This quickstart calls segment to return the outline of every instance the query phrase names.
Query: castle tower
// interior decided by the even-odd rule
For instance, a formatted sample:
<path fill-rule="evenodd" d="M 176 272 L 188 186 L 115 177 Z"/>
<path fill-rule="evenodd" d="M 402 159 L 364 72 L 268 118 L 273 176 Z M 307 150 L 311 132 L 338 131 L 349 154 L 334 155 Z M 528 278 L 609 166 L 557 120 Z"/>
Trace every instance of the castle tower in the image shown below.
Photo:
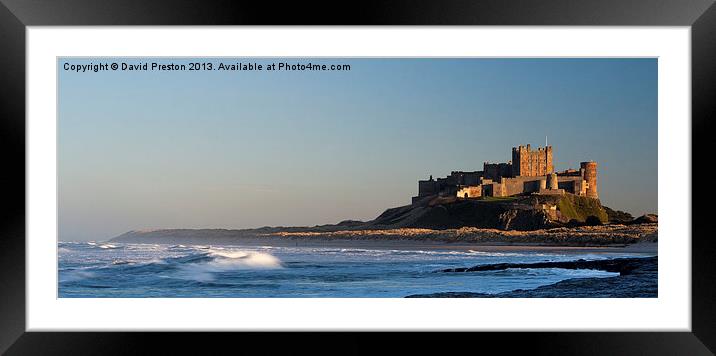
<path fill-rule="evenodd" d="M 547 146 L 543 148 L 538 148 L 537 151 L 531 151 L 531 145 L 512 147 L 512 177 L 525 176 L 545 176 L 554 171 L 553 160 L 553 153 L 552 146 Z"/>
<path fill-rule="evenodd" d="M 581 162 L 580 165 L 584 172 L 584 179 L 587 183 L 586 195 L 589 197 L 598 199 L 597 184 L 597 163 L 592 161 L 588 162 Z"/>
<path fill-rule="evenodd" d="M 556 190 L 558 189 L 558 185 L 557 174 L 552 172 L 547 175 L 547 184 L 548 189 L 552 190 Z"/>
<path fill-rule="evenodd" d="M 552 146 L 545 146 L 545 154 L 546 170 L 545 174 L 550 174 L 554 172 L 553 157 L 553 150 Z"/>

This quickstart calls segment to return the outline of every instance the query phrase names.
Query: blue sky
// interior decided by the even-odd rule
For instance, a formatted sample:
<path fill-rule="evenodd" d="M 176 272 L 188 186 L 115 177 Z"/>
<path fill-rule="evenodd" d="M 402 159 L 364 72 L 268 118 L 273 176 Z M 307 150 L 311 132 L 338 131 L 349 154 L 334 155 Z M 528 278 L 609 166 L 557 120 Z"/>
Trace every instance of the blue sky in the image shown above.
<path fill-rule="evenodd" d="M 503 162 L 510 160 L 511 147 L 521 144 L 544 145 L 545 135 L 553 147 L 556 169 L 579 168 L 579 161 L 594 160 L 599 164 L 599 193 L 604 205 L 637 215 L 657 211 L 657 59 L 368 59 L 270 59 L 212 58 L 210 62 L 304 63 L 351 64 L 351 71 L 257 72 L 189 71 L 151 72 L 106 71 L 83 73 L 62 70 L 65 63 L 129 62 L 189 63 L 208 59 L 58 59 L 59 81 L 58 152 L 60 239 L 105 239 L 136 228 L 238 228 L 326 224 L 348 219 L 372 220 L 386 208 L 408 204 L 417 191 L 417 180 L 448 175 L 451 170 L 480 170 L 484 161 Z"/>

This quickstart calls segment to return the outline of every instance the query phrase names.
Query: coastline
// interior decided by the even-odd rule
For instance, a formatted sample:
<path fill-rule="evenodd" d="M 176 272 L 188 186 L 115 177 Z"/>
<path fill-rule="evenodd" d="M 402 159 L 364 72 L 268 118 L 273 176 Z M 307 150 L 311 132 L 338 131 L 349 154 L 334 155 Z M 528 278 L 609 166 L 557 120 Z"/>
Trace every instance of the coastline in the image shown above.
<path fill-rule="evenodd" d="M 457 251 L 478 250 L 487 252 L 520 251 L 553 251 L 598 252 L 649 253 L 657 254 L 658 250 L 658 242 L 641 242 L 630 244 L 617 244 L 593 246 L 589 245 L 582 246 L 535 243 L 512 243 L 478 242 L 467 243 L 432 240 L 388 240 L 301 238 L 275 238 L 240 238 L 236 239 L 203 241 L 198 240 L 164 241 L 111 241 L 109 242 L 159 244 L 182 244 L 228 246 L 243 246 L 258 247 L 262 246 L 283 247 L 347 248 L 355 248 L 371 250 L 432 250 Z"/>
<path fill-rule="evenodd" d="M 114 250 L 123 247 L 112 244 L 148 244 L 149 250 L 172 248 L 184 249 L 194 244 L 193 249 L 232 248 L 244 251 L 269 247 L 289 247 L 284 252 L 310 254 L 331 253 L 342 262 L 342 254 L 362 256 L 364 250 L 385 250 L 388 254 L 414 251 L 423 255 L 432 255 L 432 251 L 441 253 L 448 252 L 490 253 L 496 256 L 510 256 L 514 253 L 539 256 L 543 253 L 560 255 L 560 259 L 556 261 L 527 259 L 527 262 L 502 257 L 485 262 L 495 262 L 511 272 L 543 268 L 604 270 L 610 272 L 608 264 L 619 259 L 643 260 L 647 262 L 637 267 L 643 272 L 633 273 L 621 273 L 618 277 L 570 278 L 535 288 L 529 285 L 517 286 L 523 288 L 494 294 L 471 291 L 471 287 L 463 288 L 456 285 L 450 288 L 426 288 L 420 291 L 407 292 L 398 297 L 421 298 L 585 298 L 590 297 L 625 298 L 629 297 L 650 298 L 658 296 L 657 275 L 658 242 L 655 226 L 642 226 L 635 230 L 643 233 L 630 235 L 629 240 L 633 243 L 606 243 L 600 238 L 579 243 L 520 242 L 513 240 L 490 239 L 478 240 L 464 232 L 476 235 L 485 233 L 495 236 L 495 231 L 488 229 L 459 229 L 467 239 L 448 238 L 459 230 L 419 230 L 357 231 L 330 233 L 296 233 L 237 230 L 161 230 L 138 232 L 112 239 L 105 243 L 96 243 L 98 249 Z M 533 238 L 547 234 L 558 234 L 569 237 L 569 233 L 600 235 L 606 230 L 623 229 L 619 226 L 600 226 L 530 232 L 503 231 L 500 236 L 513 236 Z M 488 264 L 473 266 L 467 265 L 450 267 L 457 271 L 435 270 L 422 272 L 438 276 L 442 274 L 449 275 L 479 273 Z M 193 261 L 192 257 L 185 268 L 192 268 Z M 233 264 L 242 260 L 231 260 Z M 327 276 L 332 281 L 335 276 Z"/>
<path fill-rule="evenodd" d="M 656 253 L 658 242 L 658 224 L 642 224 L 640 225 L 609 225 L 546 229 L 527 231 L 507 231 L 492 229 L 470 228 L 440 230 L 420 229 L 348 230 L 329 231 L 307 228 L 267 228 L 243 230 L 209 229 L 202 230 L 180 229 L 168 229 L 144 231 L 131 231 L 109 240 L 109 242 L 161 244 L 228 245 L 292 247 L 320 247 L 415 250 L 419 249 L 446 250 L 462 250 L 479 249 L 485 251 L 553 250 L 568 251 L 612 251 L 640 253 Z"/>

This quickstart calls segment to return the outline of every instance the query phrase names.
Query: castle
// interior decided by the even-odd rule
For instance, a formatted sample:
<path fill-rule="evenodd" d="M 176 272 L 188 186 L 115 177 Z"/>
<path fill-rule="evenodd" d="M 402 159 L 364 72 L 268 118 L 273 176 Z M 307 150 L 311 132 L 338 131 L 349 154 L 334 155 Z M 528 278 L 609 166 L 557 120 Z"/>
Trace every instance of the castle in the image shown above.
<path fill-rule="evenodd" d="M 418 195 L 412 198 L 413 204 L 427 197 L 434 196 L 455 196 L 459 198 L 504 197 L 527 194 L 560 195 L 567 193 L 598 199 L 597 186 L 597 163 L 592 161 L 580 163 L 580 170 L 570 169 L 560 172 L 555 172 L 553 162 L 553 148 L 549 146 L 532 151 L 529 144 L 526 146 L 512 147 L 512 160 L 507 163 L 484 163 L 482 171 L 465 172 L 461 171 L 453 171 L 448 177 L 435 179 L 431 175 L 429 180 L 418 180 Z"/>

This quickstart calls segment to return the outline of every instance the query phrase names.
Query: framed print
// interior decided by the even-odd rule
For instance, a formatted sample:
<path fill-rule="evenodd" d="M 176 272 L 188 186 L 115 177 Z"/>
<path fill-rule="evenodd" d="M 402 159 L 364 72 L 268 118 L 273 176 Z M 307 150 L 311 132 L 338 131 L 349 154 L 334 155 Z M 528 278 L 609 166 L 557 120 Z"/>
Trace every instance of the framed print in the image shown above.
<path fill-rule="evenodd" d="M 709 194 L 706 171 L 709 118 L 713 110 L 716 11 L 711 2 L 661 3 L 657 12 L 651 3 L 557 2 L 542 4 L 521 2 L 361 3 L 361 11 L 341 12 L 324 3 L 331 16 L 319 16 L 309 7 L 268 8 L 257 4 L 212 7 L 205 3 L 98 4 L 84 1 L 29 5 L 2 0 L 3 146 L 9 159 L 3 179 L 8 190 L 2 248 L 2 348 L 9 353 L 135 353 L 146 344 L 181 349 L 174 332 L 290 331 L 295 332 L 450 331 L 453 345 L 481 342 L 511 345 L 515 336 L 525 341 L 512 350 L 563 353 L 711 354 L 714 347 L 713 244 L 704 230 L 706 206 L 697 205 Z M 330 337 L 350 353 L 368 349 L 373 334 L 291 334 L 282 337 L 317 341 Z M 203 334 L 218 348 L 222 340 L 255 340 L 256 334 Z M 402 347 L 424 349 L 404 334 L 394 334 Z"/>

